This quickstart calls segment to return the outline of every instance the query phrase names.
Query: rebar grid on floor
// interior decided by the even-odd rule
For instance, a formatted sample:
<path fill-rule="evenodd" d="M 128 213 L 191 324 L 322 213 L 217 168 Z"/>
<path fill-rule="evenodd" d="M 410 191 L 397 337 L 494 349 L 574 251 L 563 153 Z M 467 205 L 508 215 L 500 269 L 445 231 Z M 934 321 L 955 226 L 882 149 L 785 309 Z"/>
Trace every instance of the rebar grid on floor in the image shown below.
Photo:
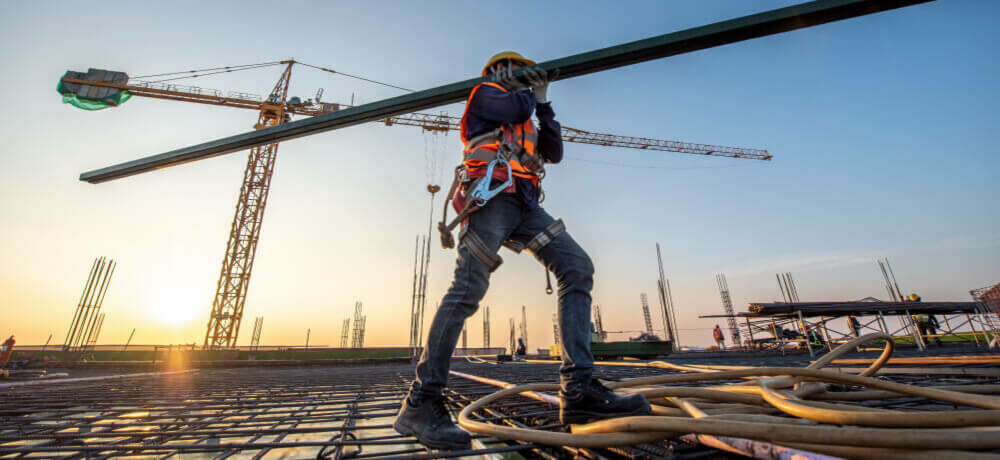
<path fill-rule="evenodd" d="M 429 452 L 411 438 L 398 435 L 390 426 L 413 374 L 409 365 L 385 365 L 381 366 L 242 369 L 212 369 L 178 375 L 8 388 L 0 396 L 0 457 L 97 458 L 128 455 L 158 457 L 195 456 L 201 458 L 279 457 L 286 458 L 418 458 L 515 453 L 527 458 L 610 457 L 624 458 L 728 456 L 710 448 L 672 441 L 609 449 L 556 448 L 477 437 L 474 450 L 459 452 Z M 487 408 L 477 414 L 482 419 L 510 425 L 558 429 L 558 407 L 517 396 Z M 517 383 L 556 381 L 558 366 L 539 364 L 454 364 L 455 370 Z M 453 376 L 446 395 L 452 408 L 457 409 L 495 391 L 496 387 Z M 893 376 L 893 380 L 924 385 L 979 383 L 998 383 L 998 379 Z M 600 366 L 597 373 L 606 380 L 667 373 L 664 369 Z M 938 405 L 917 397 L 864 403 L 902 410 L 931 410 Z"/>
<path fill-rule="evenodd" d="M 414 439 L 398 435 L 390 426 L 407 386 L 412 367 L 396 366 L 333 368 L 214 369 L 177 375 L 92 382 L 47 385 L 9 389 L 0 398 L 0 457 L 24 457 L 99 458 L 123 455 L 167 457 L 200 452 L 199 457 L 212 458 L 280 456 L 286 458 L 348 458 L 412 456 L 427 453 Z M 446 454 L 484 454 L 532 448 L 511 443 L 482 439 L 479 450 Z"/>

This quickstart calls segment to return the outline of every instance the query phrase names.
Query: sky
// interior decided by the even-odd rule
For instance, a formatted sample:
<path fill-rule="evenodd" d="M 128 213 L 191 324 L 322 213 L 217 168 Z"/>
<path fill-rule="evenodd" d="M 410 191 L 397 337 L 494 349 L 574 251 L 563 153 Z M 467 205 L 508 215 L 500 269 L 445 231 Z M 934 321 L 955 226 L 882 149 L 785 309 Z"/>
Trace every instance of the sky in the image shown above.
<path fill-rule="evenodd" d="M 751 302 L 781 300 L 774 273 L 793 272 L 802 300 L 815 301 L 886 297 L 876 259 L 889 257 L 904 292 L 917 292 L 926 300 L 967 300 L 969 290 L 1000 281 L 996 128 L 999 124 L 1000 3 L 969 0 L 945 0 L 663 59 L 553 83 L 549 91 L 559 122 L 575 128 L 624 135 L 768 149 L 775 158 L 767 162 L 567 144 L 565 162 L 547 169 L 545 209 L 560 218 L 596 263 L 594 302 L 601 305 L 608 331 L 638 331 L 643 325 L 639 296 L 645 291 L 653 302 L 653 324 L 659 327 L 655 243 L 660 243 L 673 294 L 682 345 L 708 345 L 715 321 L 697 316 L 723 312 L 714 274 L 726 273 L 737 311 Z M 290 59 L 419 90 L 476 76 L 489 56 L 507 48 L 542 61 L 794 4 L 790 1 L 628 2 L 474 2 L 286 2 L 279 8 L 264 2 L 103 2 L 83 8 L 71 2 L 0 2 L 0 84 L 5 89 L 0 160 L 0 334 L 15 334 L 20 344 L 62 343 L 94 257 L 113 257 L 119 264 L 109 287 L 101 343 L 123 343 L 134 327 L 138 344 L 202 343 L 246 160 L 244 152 L 92 186 L 77 180 L 79 173 L 250 130 L 257 116 L 251 111 L 137 97 L 117 108 L 89 113 L 62 103 L 54 87 L 65 70 L 109 69 L 140 75 Z M 428 231 L 428 181 L 441 183 L 461 152 L 457 134 L 425 135 L 419 128 L 369 124 L 281 143 L 238 343 L 249 344 L 254 317 L 264 316 L 262 345 L 301 345 L 311 329 L 311 344 L 337 346 L 342 323 L 359 300 L 365 304 L 368 346 L 406 346 L 415 237 Z M 507 335 L 507 319 L 528 308 L 529 348 L 549 346 L 557 297 L 544 294 L 544 271 L 531 256 L 501 251 L 505 260 L 481 305 L 490 305 L 494 341 Z M 365 103 L 402 94 L 399 90 L 297 66 L 289 93 L 306 99 L 323 87 L 325 101 Z M 229 91 L 266 94 L 281 74 L 273 67 L 175 82 Z M 439 247 L 433 234 L 428 294 L 431 313 L 449 285 L 456 255 Z M 470 319 L 469 344 L 482 344 L 482 319 L 479 312 Z M 461 103 L 429 111 L 461 115 Z"/>

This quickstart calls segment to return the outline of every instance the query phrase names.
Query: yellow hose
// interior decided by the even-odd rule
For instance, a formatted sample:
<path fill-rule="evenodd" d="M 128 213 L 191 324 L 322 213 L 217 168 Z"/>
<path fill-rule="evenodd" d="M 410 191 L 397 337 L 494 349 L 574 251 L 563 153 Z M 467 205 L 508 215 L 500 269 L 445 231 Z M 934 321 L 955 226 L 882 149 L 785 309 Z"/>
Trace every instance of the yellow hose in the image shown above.
<path fill-rule="evenodd" d="M 893 350 L 892 337 L 877 332 L 849 341 L 805 368 L 777 367 L 740 368 L 718 371 L 699 366 L 676 366 L 665 363 L 650 364 L 659 367 L 688 370 L 694 373 L 634 378 L 607 384 L 609 388 L 639 393 L 654 401 L 657 415 L 619 418 L 572 426 L 570 433 L 501 426 L 473 420 L 471 414 L 498 400 L 526 392 L 554 399 L 544 393 L 558 390 L 558 384 L 501 385 L 507 388 L 481 398 L 463 409 L 458 418 L 460 425 L 471 432 L 542 444 L 592 448 L 634 444 L 692 434 L 701 439 L 719 436 L 769 441 L 794 448 L 847 457 L 924 457 L 922 450 L 932 449 L 937 458 L 980 458 L 979 454 L 953 450 L 957 448 L 973 450 L 1000 448 L 1000 398 L 981 394 L 965 393 L 944 388 L 919 387 L 871 378 L 889 359 Z M 867 388 L 865 398 L 921 397 L 979 409 L 940 411 L 894 411 L 810 400 L 836 400 L 836 392 L 826 392 L 826 382 Z M 821 369 L 837 358 L 861 345 L 876 340 L 884 340 L 886 345 L 881 356 L 859 375 L 847 374 Z M 702 383 L 748 378 L 742 383 L 705 388 L 662 385 L 697 382 Z M 991 393 L 996 388 L 975 388 L 976 393 Z M 769 414 L 784 413 L 787 417 L 777 418 Z M 679 416 L 678 408 L 687 416 Z"/>

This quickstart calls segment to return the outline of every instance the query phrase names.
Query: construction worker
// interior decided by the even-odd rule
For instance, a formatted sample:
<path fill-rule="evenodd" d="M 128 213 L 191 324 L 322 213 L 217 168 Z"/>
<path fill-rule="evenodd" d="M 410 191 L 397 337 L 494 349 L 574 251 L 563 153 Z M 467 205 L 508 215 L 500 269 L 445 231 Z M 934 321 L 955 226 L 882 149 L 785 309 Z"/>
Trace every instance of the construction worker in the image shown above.
<path fill-rule="evenodd" d="M 560 371 L 560 419 L 564 424 L 581 423 L 598 418 L 649 414 L 650 406 L 642 395 L 618 396 L 593 377 L 593 357 L 590 350 L 591 295 L 594 267 L 588 255 L 565 230 L 562 221 L 554 219 L 539 204 L 543 163 L 558 164 L 563 156 L 561 129 L 546 94 L 550 79 L 542 70 L 526 69 L 527 84 L 513 77 L 512 71 L 535 63 L 517 53 L 508 51 L 492 56 L 482 71 L 483 76 L 491 75 L 491 82 L 478 85 L 471 90 L 461 122 L 461 138 L 465 146 L 462 165 L 456 169 L 456 180 L 446 198 L 455 200 L 456 211 L 461 207 L 460 199 L 487 180 L 493 190 L 508 182 L 507 167 L 494 169 L 491 177 L 486 177 L 489 165 L 498 160 L 498 151 L 511 152 L 509 161 L 512 183 L 465 217 L 457 245 L 458 257 L 453 280 L 434 317 L 422 355 L 416 367 L 416 377 L 394 423 L 397 433 L 414 436 L 423 444 L 434 449 L 467 449 L 470 445 L 470 435 L 455 425 L 444 405 L 442 391 L 447 382 L 450 361 L 464 321 L 475 312 L 488 287 L 490 275 L 503 261 L 497 253 L 502 245 L 516 252 L 528 249 L 558 280 L 558 309 L 562 364 Z M 540 124 L 537 131 L 531 119 L 534 112 Z M 442 229 L 442 244 L 447 247 L 449 238 Z"/>
<path fill-rule="evenodd" d="M 860 331 L 861 327 L 859 322 L 854 315 L 849 315 L 847 318 L 849 328 L 850 328 L 851 332 L 854 337 L 860 337 Z"/>
<path fill-rule="evenodd" d="M 923 314 L 913 316 L 920 335 L 926 339 L 931 335 L 936 335 L 940 326 L 938 321 L 934 315 Z M 943 345 L 940 337 L 935 336 L 931 337 L 936 341 L 936 346 L 940 347 Z"/>
<path fill-rule="evenodd" d="M 516 355 L 522 358 L 527 355 L 526 354 L 526 345 L 523 338 L 518 338 L 517 340 Z"/>
<path fill-rule="evenodd" d="M 16 342 L 13 334 L 9 338 L 0 345 L 0 367 L 6 366 L 10 359 L 12 355 L 13 349 Z"/>
<path fill-rule="evenodd" d="M 725 341 L 723 333 L 719 325 L 715 325 L 713 332 L 713 336 L 717 345 L 720 349 L 725 350 Z"/>
<path fill-rule="evenodd" d="M 811 345 L 819 347 L 825 346 L 825 342 L 818 332 L 818 326 L 811 326 L 807 328 L 807 339 Z"/>

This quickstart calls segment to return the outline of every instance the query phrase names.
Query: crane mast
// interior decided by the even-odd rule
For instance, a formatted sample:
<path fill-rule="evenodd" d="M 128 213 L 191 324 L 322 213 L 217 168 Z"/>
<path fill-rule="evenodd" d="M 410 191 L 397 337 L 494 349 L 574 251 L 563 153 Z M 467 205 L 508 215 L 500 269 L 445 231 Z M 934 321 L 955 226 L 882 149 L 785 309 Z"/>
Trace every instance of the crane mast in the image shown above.
<path fill-rule="evenodd" d="M 250 151 L 222 265 L 203 347 L 211 349 L 235 347 L 243 312 L 264 213 L 267 202 L 278 146 L 278 142 L 254 147 Z M 267 100 L 262 103 L 255 129 L 260 129 L 281 124 L 291 119 L 284 109 L 293 62 L 289 62 Z"/>

